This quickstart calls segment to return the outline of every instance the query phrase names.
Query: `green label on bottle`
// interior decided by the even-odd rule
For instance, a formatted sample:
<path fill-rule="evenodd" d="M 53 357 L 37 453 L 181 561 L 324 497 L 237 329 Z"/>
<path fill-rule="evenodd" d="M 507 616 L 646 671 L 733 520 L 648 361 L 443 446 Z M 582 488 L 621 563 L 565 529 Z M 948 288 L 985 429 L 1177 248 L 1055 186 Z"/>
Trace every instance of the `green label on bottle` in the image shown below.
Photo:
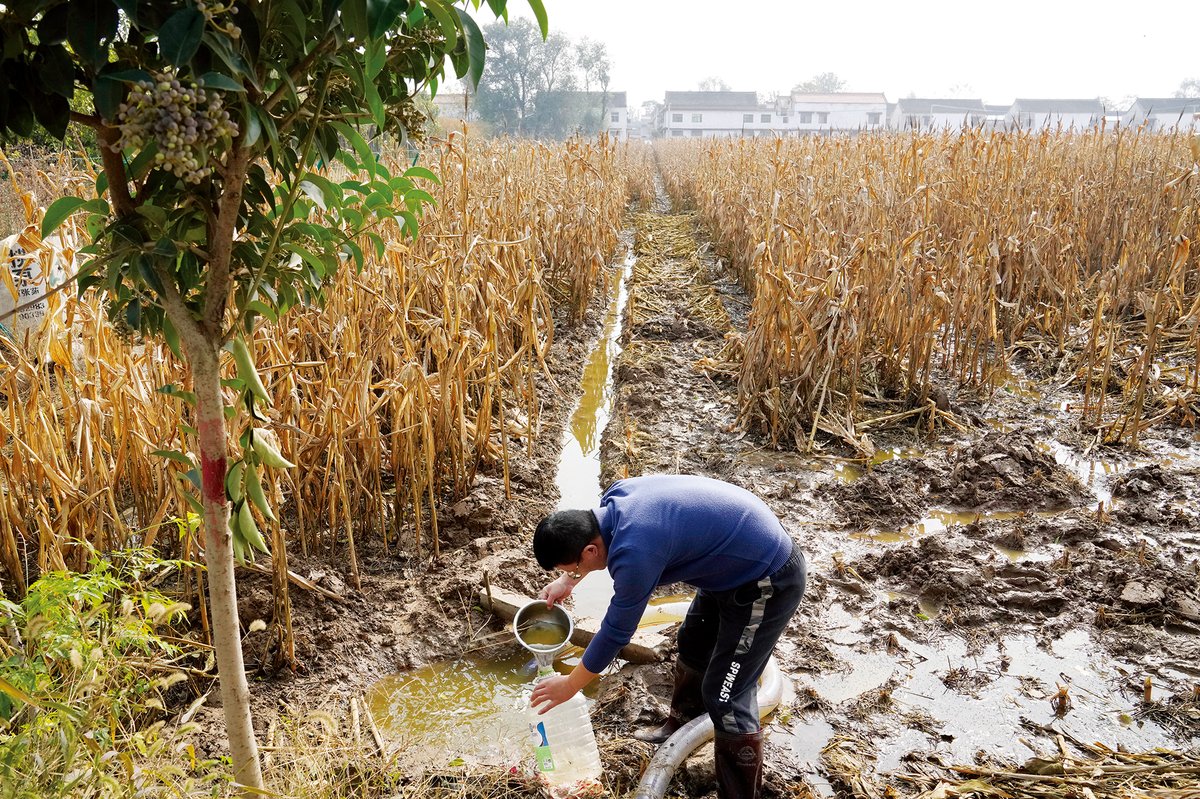
<path fill-rule="evenodd" d="M 547 739 L 546 731 L 544 722 L 538 722 L 534 728 L 535 740 L 535 756 L 538 770 L 542 772 L 550 772 L 555 770 L 555 764 L 549 743 Z"/>

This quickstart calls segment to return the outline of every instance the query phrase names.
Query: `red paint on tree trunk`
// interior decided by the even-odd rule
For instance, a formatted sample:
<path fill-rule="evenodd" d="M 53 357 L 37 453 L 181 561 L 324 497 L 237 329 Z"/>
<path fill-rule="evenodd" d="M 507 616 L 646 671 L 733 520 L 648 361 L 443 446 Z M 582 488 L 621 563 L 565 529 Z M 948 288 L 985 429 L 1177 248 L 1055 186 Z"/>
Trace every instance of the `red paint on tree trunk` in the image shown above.
<path fill-rule="evenodd" d="M 204 502 L 224 504 L 226 497 L 224 484 L 227 468 L 226 457 L 210 458 L 201 452 L 202 483 Z"/>

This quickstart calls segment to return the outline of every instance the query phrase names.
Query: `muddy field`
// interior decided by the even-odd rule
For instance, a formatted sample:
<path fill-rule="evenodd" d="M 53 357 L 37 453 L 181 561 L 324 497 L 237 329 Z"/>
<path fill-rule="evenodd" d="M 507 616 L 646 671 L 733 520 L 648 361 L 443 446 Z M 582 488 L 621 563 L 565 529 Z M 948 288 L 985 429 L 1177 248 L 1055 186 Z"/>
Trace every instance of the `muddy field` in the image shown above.
<path fill-rule="evenodd" d="M 1194 431 L 1167 427 L 1148 431 L 1139 452 L 1091 447 L 1092 436 L 1078 428 L 1069 379 L 1016 363 L 1012 380 L 987 396 L 944 386 L 937 398 L 958 423 L 921 431 L 903 427 L 872 431 L 879 454 L 869 462 L 852 461 L 834 448 L 818 458 L 778 449 L 738 424 L 733 374 L 724 366 L 749 313 L 749 300 L 724 272 L 691 214 L 672 213 L 663 199 L 652 211 L 631 215 L 633 269 L 615 378 L 613 417 L 602 436 L 601 481 L 654 472 L 696 473 L 727 480 L 759 493 L 777 513 L 809 556 L 809 592 L 776 655 L 794 687 L 768 730 L 767 796 L 911 794 L 928 787 L 953 764 L 1012 768 L 1101 744 L 1114 750 L 1187 749 L 1200 743 L 1200 529 L 1196 508 L 1200 447 Z M 442 508 L 443 558 L 433 565 L 375 551 L 363 559 L 363 589 L 348 587 L 343 563 L 311 559 L 292 568 L 343 599 L 292 589 L 300 670 L 276 670 L 266 639 L 247 638 L 247 660 L 262 667 L 253 691 L 263 736 L 277 710 L 338 707 L 388 674 L 476 652 L 501 657 L 512 640 L 475 605 L 483 581 L 534 595 L 546 578 L 527 553 L 533 524 L 559 501 L 554 481 L 563 426 L 579 392 L 578 376 L 602 323 L 603 296 L 582 325 L 559 327 L 551 365 L 559 391 L 547 389 L 538 441 L 512 455 L 510 498 L 498 472 L 480 477 L 471 496 Z M 619 792 L 635 782 L 652 749 L 627 737 L 636 725 L 658 719 L 668 687 L 668 666 L 623 666 L 602 678 L 593 714 L 611 786 Z M 700 751 L 677 778 L 680 795 L 704 796 L 711 790 L 711 758 Z M 270 584 L 242 581 L 242 624 L 271 614 Z M 219 730 L 215 693 L 202 713 Z"/>

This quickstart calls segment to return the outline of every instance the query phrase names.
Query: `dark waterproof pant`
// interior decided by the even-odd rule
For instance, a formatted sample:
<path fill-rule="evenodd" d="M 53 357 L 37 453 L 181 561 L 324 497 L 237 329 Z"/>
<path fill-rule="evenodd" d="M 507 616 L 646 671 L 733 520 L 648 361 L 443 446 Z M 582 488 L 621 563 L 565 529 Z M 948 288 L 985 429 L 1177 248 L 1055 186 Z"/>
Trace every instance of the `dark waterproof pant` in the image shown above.
<path fill-rule="evenodd" d="M 717 732 L 731 735 L 755 732 L 760 729 L 757 699 L 757 683 L 778 640 L 800 603 L 806 585 L 806 564 L 800 548 L 795 546 L 789 560 L 774 573 L 726 591 L 698 591 L 678 632 L 678 658 L 684 664 L 704 674 L 701 689 L 704 703 Z"/>

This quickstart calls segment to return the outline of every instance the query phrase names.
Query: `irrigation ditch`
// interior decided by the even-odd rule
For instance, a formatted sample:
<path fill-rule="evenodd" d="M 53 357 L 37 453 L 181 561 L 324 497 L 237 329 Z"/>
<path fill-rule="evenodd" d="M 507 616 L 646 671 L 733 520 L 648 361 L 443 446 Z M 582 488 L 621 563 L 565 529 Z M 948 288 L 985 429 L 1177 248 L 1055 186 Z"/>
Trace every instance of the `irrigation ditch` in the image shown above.
<path fill-rule="evenodd" d="M 586 506 L 614 478 L 657 472 L 689 472 L 718 477 L 754 490 L 769 503 L 810 556 L 810 591 L 776 653 L 793 686 L 768 729 L 765 796 L 910 796 L 956 780 L 1014 781 L 1030 794 L 1084 762 L 1096 773 L 1159 749 L 1159 759 L 1200 745 L 1200 522 L 1196 509 L 1200 444 L 1192 431 L 1150 429 L 1138 454 L 1091 448 L 1067 408 L 1078 399 L 1069 386 L 1043 387 L 1015 372 L 1011 383 L 989 394 L 939 387 L 953 425 L 878 430 L 873 459 L 835 450 L 820 458 L 778 449 L 738 423 L 736 375 L 728 363 L 751 313 L 751 301 L 727 273 L 693 212 L 674 210 L 662 190 L 651 208 L 632 212 L 626 245 L 581 325 L 561 325 L 548 363 L 554 384 L 533 449 L 514 448 L 509 497 L 497 475 L 481 474 L 470 494 L 443 513 L 444 554 L 431 566 L 367 548 L 360 591 L 343 583 L 344 564 L 309 559 L 302 574 L 341 600 L 307 590 L 293 593 L 299 658 L 308 670 L 261 680 L 254 691 L 262 735 L 270 746 L 276 711 L 343 707 L 363 696 L 392 755 L 433 768 L 508 768 L 523 727 L 519 707 L 529 665 L 504 626 L 476 608 L 472 596 L 486 582 L 534 596 L 545 579 L 526 549 L 533 523 L 555 506 Z M 660 718 L 669 689 L 669 666 L 619 664 L 589 692 L 610 788 L 619 796 L 634 786 L 654 749 L 628 737 L 634 728 Z M 712 760 L 702 747 L 679 771 L 674 788 L 683 796 L 704 796 L 712 789 Z M 242 593 L 244 621 L 271 614 L 270 582 L 250 577 Z M 219 716 L 206 705 L 208 744 L 219 752 Z M 575 601 L 603 605 L 605 592 L 593 582 Z M 663 587 L 663 603 L 679 602 L 678 587 Z"/>

